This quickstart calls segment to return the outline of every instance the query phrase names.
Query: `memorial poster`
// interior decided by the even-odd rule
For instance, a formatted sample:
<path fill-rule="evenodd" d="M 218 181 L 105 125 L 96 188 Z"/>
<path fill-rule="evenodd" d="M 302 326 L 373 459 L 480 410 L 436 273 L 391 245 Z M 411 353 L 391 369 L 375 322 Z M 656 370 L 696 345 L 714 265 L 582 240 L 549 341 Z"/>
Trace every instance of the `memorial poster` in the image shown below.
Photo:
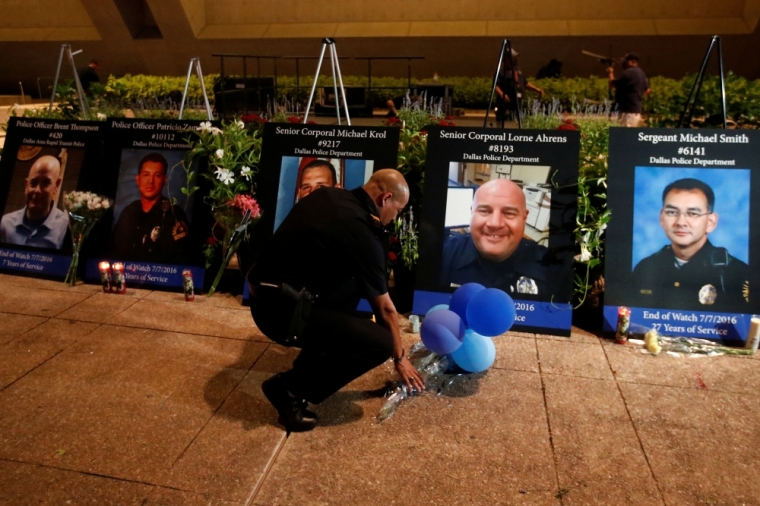
<path fill-rule="evenodd" d="M 71 261 L 72 247 L 68 224 L 68 214 L 63 204 L 63 194 L 80 189 L 85 182 L 83 176 L 89 169 L 97 167 L 99 162 L 101 136 L 104 122 L 74 121 L 12 117 L 9 122 L 0 170 L 0 208 L 2 215 L 0 222 L 0 270 L 54 278 L 65 278 Z"/>
<path fill-rule="evenodd" d="M 418 269 L 413 313 L 424 314 L 434 305 L 448 302 L 451 293 L 464 283 L 476 282 L 490 288 L 501 288 L 515 300 L 517 315 L 513 330 L 570 335 L 575 220 L 577 205 L 579 134 L 573 131 L 517 130 L 447 127 L 436 126 L 429 129 Z"/>
<path fill-rule="evenodd" d="M 262 247 L 273 234 L 296 203 L 322 186 L 332 186 L 352 190 L 364 185 L 375 170 L 397 167 L 399 129 L 390 127 L 315 125 L 268 123 L 264 128 L 262 151 L 257 188 L 257 197 L 263 216 L 253 229 L 251 243 L 256 247 Z M 244 289 L 244 301 L 248 298 L 247 285 Z"/>
<path fill-rule="evenodd" d="M 746 338 L 751 314 L 760 309 L 757 298 L 751 296 L 751 286 L 757 286 L 760 262 L 760 235 L 750 233 L 760 217 L 760 132 L 741 130 L 636 129 L 612 128 L 610 138 L 608 201 L 612 216 L 607 232 L 606 249 L 604 325 L 607 330 L 615 329 L 618 307 L 631 307 L 631 325 L 659 331 L 663 335 L 711 339 L 740 346 Z"/>
<path fill-rule="evenodd" d="M 98 262 L 103 261 L 124 263 L 127 285 L 179 288 L 183 286 L 182 271 L 188 268 L 192 273 L 195 285 L 202 287 L 205 269 L 202 247 L 211 232 L 210 210 L 202 201 L 202 191 L 189 196 L 181 191 L 187 184 L 187 174 L 183 162 L 190 148 L 185 130 L 197 128 L 201 121 L 125 119 L 108 119 L 100 189 L 102 193 L 114 199 L 113 212 L 106 215 L 98 231 L 98 243 L 87 263 L 87 280 L 99 279 Z"/>

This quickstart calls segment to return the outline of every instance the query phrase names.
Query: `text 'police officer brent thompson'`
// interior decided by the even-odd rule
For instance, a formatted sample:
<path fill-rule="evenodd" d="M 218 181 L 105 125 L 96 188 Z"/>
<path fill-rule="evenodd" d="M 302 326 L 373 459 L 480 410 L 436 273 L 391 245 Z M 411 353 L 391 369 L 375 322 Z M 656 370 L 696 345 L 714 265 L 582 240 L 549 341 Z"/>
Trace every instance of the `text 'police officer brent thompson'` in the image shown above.
<path fill-rule="evenodd" d="M 168 162 L 160 153 L 149 153 L 140 162 L 135 182 L 140 192 L 140 199 L 131 203 L 124 208 L 119 216 L 112 235 L 114 258 L 137 261 L 163 263 L 182 263 L 185 255 L 185 246 L 189 238 L 188 220 L 180 206 L 174 205 L 162 193 L 167 177 Z"/>
<path fill-rule="evenodd" d="M 479 283 L 487 287 L 498 288 L 508 293 L 515 293 L 539 295 L 542 299 L 549 300 L 553 297 L 566 296 L 562 289 L 562 265 L 552 261 L 547 248 L 524 236 L 528 211 L 524 194 L 518 185 L 508 179 L 496 179 L 488 182 L 479 187 L 474 196 L 469 234 L 451 234 L 444 242 L 441 282 L 443 286 L 450 287 L 472 282 Z"/>
<path fill-rule="evenodd" d="M 633 270 L 632 278 L 639 304 L 644 307 L 660 307 L 678 309 L 704 309 L 728 311 L 738 311 L 747 306 L 749 268 L 747 264 L 728 254 L 726 248 L 714 246 L 707 237 L 718 225 L 718 214 L 714 212 L 715 195 L 711 187 L 696 178 L 679 179 L 665 187 L 662 198 L 663 206 L 660 212 L 660 224 L 670 242 L 656 253 L 640 261 Z"/>

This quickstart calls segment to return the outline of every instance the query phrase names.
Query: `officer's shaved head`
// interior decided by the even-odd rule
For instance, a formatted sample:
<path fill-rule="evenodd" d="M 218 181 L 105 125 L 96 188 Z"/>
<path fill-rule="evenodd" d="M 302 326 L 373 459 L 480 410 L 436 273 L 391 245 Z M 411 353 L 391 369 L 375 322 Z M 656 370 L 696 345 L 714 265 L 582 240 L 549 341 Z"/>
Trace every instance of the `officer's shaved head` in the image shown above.
<path fill-rule="evenodd" d="M 371 179 L 362 187 L 377 205 L 380 216 L 381 222 L 385 225 L 396 218 L 401 209 L 408 203 L 409 197 L 409 188 L 402 174 L 395 169 L 380 169 L 372 174 Z"/>
<path fill-rule="evenodd" d="M 53 156 L 45 155 L 36 160 L 30 169 L 28 176 L 25 181 L 26 218 L 33 220 L 41 220 L 47 217 L 53 206 L 62 182 L 60 161 Z"/>
<path fill-rule="evenodd" d="M 480 186 L 475 193 L 472 208 L 470 227 L 472 241 L 481 256 L 495 262 L 503 261 L 510 257 L 517 249 L 523 237 L 528 213 L 525 196 L 521 188 L 511 180 L 505 179 L 493 179 Z"/>
<path fill-rule="evenodd" d="M 376 188 L 383 193 L 387 192 L 392 194 L 394 200 L 400 201 L 403 200 L 405 205 L 409 198 L 409 188 L 403 175 L 398 170 L 389 168 L 379 170 L 373 173 L 373 174 L 365 186 L 365 191 L 369 185 Z"/>

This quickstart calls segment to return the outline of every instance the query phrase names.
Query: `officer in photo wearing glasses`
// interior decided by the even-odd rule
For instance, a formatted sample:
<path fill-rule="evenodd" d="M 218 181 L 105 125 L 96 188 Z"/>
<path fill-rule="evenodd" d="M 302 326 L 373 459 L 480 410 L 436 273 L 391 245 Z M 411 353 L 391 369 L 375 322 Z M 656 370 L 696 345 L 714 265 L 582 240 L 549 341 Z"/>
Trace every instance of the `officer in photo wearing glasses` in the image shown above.
<path fill-rule="evenodd" d="M 686 178 L 675 181 L 665 187 L 662 198 L 663 204 L 660 214 L 660 225 L 671 243 L 654 254 L 640 261 L 634 269 L 632 278 L 641 306 L 724 311 L 740 310 L 747 304 L 749 289 L 749 268 L 747 264 L 729 254 L 725 248 L 714 246 L 707 237 L 718 225 L 718 214 L 714 212 L 715 195 L 711 187 L 698 179 Z"/>

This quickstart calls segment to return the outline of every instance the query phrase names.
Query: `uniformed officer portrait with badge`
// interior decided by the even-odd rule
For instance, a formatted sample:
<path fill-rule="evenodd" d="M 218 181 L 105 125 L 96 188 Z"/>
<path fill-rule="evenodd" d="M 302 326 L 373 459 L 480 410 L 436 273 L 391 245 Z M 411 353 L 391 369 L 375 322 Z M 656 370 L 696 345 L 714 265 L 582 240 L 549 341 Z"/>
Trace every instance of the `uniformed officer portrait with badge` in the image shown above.
<path fill-rule="evenodd" d="M 749 293 L 748 238 L 748 177 L 745 185 L 740 183 L 745 171 L 703 170 L 700 177 L 680 177 L 672 181 L 674 176 L 695 175 L 700 172 L 671 169 L 670 182 L 661 190 L 661 205 L 659 209 L 659 226 L 667 241 L 648 241 L 645 246 L 656 251 L 637 261 L 635 254 L 630 284 L 640 307 L 658 307 L 678 309 L 734 312 L 748 306 Z M 721 200 L 731 200 L 723 203 L 726 216 L 716 211 Z M 634 237 L 634 250 L 640 253 L 644 245 L 635 243 L 641 238 Z M 719 194 L 706 180 L 714 181 L 721 189 Z M 721 226 L 728 228 L 719 236 L 717 232 Z M 657 174 L 668 174 L 661 169 L 656 169 Z M 638 170 L 637 178 L 647 176 Z M 736 226 L 746 221 L 747 227 Z"/>
<path fill-rule="evenodd" d="M 115 258 L 135 261 L 168 264 L 180 264 L 186 261 L 190 236 L 190 222 L 183 207 L 172 202 L 167 193 L 171 165 L 167 157 L 175 163 L 181 159 L 182 152 L 171 152 L 165 153 L 142 150 L 125 150 L 122 160 L 119 185 L 117 191 L 112 238 L 112 253 Z M 184 172 L 177 170 L 178 176 L 184 177 Z M 177 190 L 173 195 L 181 193 Z"/>

